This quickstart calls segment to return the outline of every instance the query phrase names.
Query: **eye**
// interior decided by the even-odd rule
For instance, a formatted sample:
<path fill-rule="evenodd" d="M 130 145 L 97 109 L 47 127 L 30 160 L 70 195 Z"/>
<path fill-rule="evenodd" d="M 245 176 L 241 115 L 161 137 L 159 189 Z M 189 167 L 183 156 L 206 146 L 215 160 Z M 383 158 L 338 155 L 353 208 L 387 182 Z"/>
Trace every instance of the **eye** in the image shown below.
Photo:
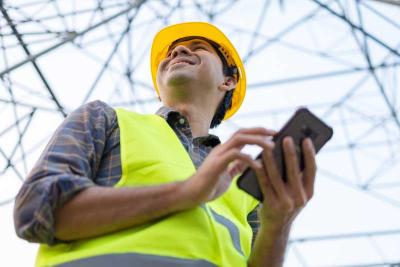
<path fill-rule="evenodd" d="M 207 50 L 208 52 L 208 50 L 205 46 L 201 45 L 197 45 L 193 47 L 193 49 L 194 51 L 199 50 Z"/>

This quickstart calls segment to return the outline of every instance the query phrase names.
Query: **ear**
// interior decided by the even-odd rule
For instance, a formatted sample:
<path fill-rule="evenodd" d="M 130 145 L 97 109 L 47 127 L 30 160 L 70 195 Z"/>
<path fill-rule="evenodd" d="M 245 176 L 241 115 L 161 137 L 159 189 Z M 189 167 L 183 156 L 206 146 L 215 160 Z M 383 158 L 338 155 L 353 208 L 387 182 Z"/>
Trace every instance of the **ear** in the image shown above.
<path fill-rule="evenodd" d="M 232 90 L 236 87 L 237 83 L 236 79 L 234 77 L 230 76 L 225 76 L 224 79 L 224 83 L 218 86 L 218 89 L 226 92 Z"/>

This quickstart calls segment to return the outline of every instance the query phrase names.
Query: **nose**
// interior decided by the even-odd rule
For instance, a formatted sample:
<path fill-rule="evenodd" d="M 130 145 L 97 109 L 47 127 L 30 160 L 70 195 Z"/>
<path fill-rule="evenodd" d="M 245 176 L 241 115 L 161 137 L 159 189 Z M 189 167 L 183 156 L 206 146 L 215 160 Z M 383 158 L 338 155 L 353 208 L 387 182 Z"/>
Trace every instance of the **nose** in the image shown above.
<path fill-rule="evenodd" d="M 171 55 L 172 58 L 174 58 L 181 54 L 185 55 L 189 55 L 190 51 L 186 46 L 182 45 L 177 45 L 177 46 L 173 48 Z"/>

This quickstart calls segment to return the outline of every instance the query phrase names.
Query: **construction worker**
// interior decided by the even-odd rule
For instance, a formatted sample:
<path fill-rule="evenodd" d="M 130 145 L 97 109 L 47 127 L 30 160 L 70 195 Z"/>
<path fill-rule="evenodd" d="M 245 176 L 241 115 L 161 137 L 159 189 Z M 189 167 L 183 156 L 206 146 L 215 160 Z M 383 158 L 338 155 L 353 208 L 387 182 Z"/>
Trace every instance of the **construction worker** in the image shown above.
<path fill-rule="evenodd" d="M 141 114 L 121 109 L 114 109 L 100 101 L 88 103 L 70 114 L 57 130 L 18 194 L 15 206 L 15 223 L 17 235 L 29 241 L 41 243 L 35 266 L 55 266 L 62 267 L 79 266 L 114 267 L 137 266 L 282 266 L 290 229 L 294 219 L 312 196 L 316 167 L 312 142 L 307 138 L 303 143 L 305 170 L 300 172 L 292 139 L 286 138 L 283 145 L 288 177 L 287 184 L 280 177 L 272 156 L 273 144 L 270 137 L 276 132 L 261 127 L 241 129 L 223 144 L 208 131 L 230 117 L 238 110 L 245 96 L 246 82 L 244 67 L 233 45 L 221 31 L 209 23 L 192 22 L 173 25 L 163 29 L 155 36 L 151 52 L 151 72 L 155 88 L 163 105 L 155 114 Z M 236 179 L 249 166 L 256 172 L 265 197 L 262 204 L 236 186 Z M 251 243 L 253 232 L 246 218 L 259 205 L 260 226 L 253 245 Z M 246 144 L 259 145 L 263 150 L 263 160 L 255 160 L 240 151 Z"/>

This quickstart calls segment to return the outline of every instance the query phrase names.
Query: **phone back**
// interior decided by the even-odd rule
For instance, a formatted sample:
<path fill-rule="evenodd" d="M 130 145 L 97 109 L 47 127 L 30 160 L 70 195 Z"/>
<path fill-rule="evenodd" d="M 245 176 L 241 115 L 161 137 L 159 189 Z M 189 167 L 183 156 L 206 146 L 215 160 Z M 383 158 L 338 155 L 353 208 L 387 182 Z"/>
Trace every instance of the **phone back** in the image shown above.
<path fill-rule="evenodd" d="M 296 112 L 278 133 L 274 136 L 273 140 L 275 143 L 275 148 L 273 152 L 277 167 L 284 181 L 287 181 L 286 172 L 282 144 L 283 139 L 287 136 L 292 136 L 295 145 L 297 157 L 300 165 L 300 169 L 304 170 L 304 163 L 301 145 L 303 140 L 308 137 L 311 139 L 314 145 L 316 153 L 320 150 L 325 143 L 331 138 L 334 130 L 313 114 L 306 108 L 299 108 Z M 262 193 L 260 189 L 256 175 L 249 167 L 238 179 L 238 187 L 262 201 Z M 261 154 L 256 158 L 261 158 Z"/>

